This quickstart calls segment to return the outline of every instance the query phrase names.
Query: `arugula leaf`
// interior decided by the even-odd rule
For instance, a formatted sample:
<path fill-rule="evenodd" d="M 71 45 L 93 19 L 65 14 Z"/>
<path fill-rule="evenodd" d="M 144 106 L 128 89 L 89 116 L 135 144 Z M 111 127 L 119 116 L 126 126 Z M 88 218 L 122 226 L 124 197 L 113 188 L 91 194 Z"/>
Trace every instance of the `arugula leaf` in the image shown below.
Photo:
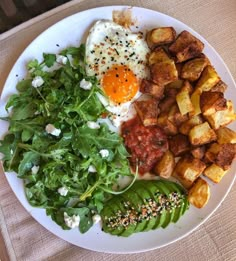
<path fill-rule="evenodd" d="M 54 62 L 55 64 L 56 59 L 56 55 L 54 54 L 49 54 L 43 53 L 44 63 L 45 63 L 47 67 L 49 67 L 53 66 Z"/>

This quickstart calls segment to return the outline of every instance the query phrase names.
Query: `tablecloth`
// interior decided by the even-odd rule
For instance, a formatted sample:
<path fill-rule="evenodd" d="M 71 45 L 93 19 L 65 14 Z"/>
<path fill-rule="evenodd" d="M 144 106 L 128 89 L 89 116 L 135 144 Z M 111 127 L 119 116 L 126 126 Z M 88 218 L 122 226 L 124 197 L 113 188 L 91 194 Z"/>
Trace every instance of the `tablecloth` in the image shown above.
<path fill-rule="evenodd" d="M 70 244 L 52 234 L 34 220 L 19 203 L 7 182 L 2 169 L 0 175 L 0 226 L 10 260 L 52 260 L 111 261 L 130 261 L 134 260 L 151 261 L 156 260 L 167 261 L 171 260 L 180 261 L 197 261 L 236 260 L 236 189 L 235 184 L 220 207 L 202 226 L 185 238 L 166 247 L 144 253 L 121 255 L 93 252 Z M 65 17 L 83 10 L 100 6 L 113 5 L 130 5 L 143 7 L 155 10 L 166 14 L 178 19 L 191 27 L 204 37 L 217 51 L 225 61 L 234 78 L 236 77 L 236 0 L 165 0 L 110 1 L 106 0 L 74 0 L 39 16 L 5 33 L 0 36 L 0 90 L 2 90 L 8 73 L 20 54 L 29 43 L 38 35 L 51 25 Z"/>

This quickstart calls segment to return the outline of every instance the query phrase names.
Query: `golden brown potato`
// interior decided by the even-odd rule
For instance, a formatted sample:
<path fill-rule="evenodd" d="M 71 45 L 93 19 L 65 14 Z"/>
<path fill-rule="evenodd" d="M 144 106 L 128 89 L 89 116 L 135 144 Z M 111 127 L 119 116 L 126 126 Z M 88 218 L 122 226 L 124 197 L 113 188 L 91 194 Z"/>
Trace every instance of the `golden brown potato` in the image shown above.
<path fill-rule="evenodd" d="M 175 63 L 173 60 L 169 59 L 169 60 L 162 62 L 156 63 L 151 65 L 150 69 L 150 73 L 152 81 L 159 85 L 165 85 L 178 79 L 178 73 L 176 69 Z"/>
<path fill-rule="evenodd" d="M 206 152 L 205 151 L 204 162 L 206 162 L 208 165 L 208 163 L 212 163 L 215 162 L 216 158 L 216 156 L 219 152 L 221 148 L 220 149 L 220 145 L 216 142 L 215 142 L 211 144 L 208 148 Z"/>
<path fill-rule="evenodd" d="M 157 101 L 154 99 L 147 99 L 149 100 L 136 101 L 134 102 L 134 106 L 144 126 L 158 125 L 157 124 L 157 120 L 158 112 Z"/>
<path fill-rule="evenodd" d="M 165 89 L 169 89 L 173 88 L 176 89 L 180 89 L 183 85 L 184 81 L 180 79 L 177 80 L 172 82 L 166 85 L 165 84 Z"/>
<path fill-rule="evenodd" d="M 203 114 L 204 116 L 210 124 L 212 128 L 216 130 L 227 125 L 233 121 L 236 120 L 236 114 L 234 111 L 233 105 L 232 101 L 228 100 L 226 103 L 226 109 L 216 111 L 216 112 L 209 115 Z"/>
<path fill-rule="evenodd" d="M 176 32 L 174 28 L 172 27 L 157 27 L 159 28 L 155 28 L 148 32 L 146 38 L 148 46 L 152 49 L 157 46 L 165 44 L 168 44 L 174 41 L 176 36 Z"/>
<path fill-rule="evenodd" d="M 178 129 L 177 128 L 172 122 L 168 120 L 168 114 L 164 113 L 162 113 L 158 116 L 157 121 L 157 125 L 162 128 L 164 132 L 168 135 L 173 136 L 171 135 L 176 135 L 178 133 Z"/>
<path fill-rule="evenodd" d="M 188 193 L 188 199 L 190 203 L 194 206 L 198 208 L 201 208 L 205 206 L 209 200 L 210 196 L 210 188 L 207 182 L 201 178 L 199 177 Z"/>
<path fill-rule="evenodd" d="M 196 147 L 192 149 L 191 148 L 191 153 L 193 157 L 199 159 L 203 159 L 203 158 L 205 154 L 205 146 L 198 146 L 200 147 Z"/>
<path fill-rule="evenodd" d="M 190 143 L 188 137 L 182 134 L 178 134 L 169 139 L 169 148 L 170 150 L 174 155 L 176 157 L 180 156 L 184 154 L 190 150 Z"/>
<path fill-rule="evenodd" d="M 156 165 L 154 169 L 154 172 L 161 177 L 166 179 L 170 177 L 172 173 L 175 166 L 175 161 L 174 156 L 171 151 L 169 151 L 169 150 L 165 152 L 161 159 Z"/>
<path fill-rule="evenodd" d="M 174 43 L 170 45 L 169 50 L 172 55 L 176 56 L 176 61 L 178 62 L 182 62 L 198 56 L 201 54 L 204 47 L 204 44 L 198 39 L 190 33 L 184 30 L 178 36 Z"/>
<path fill-rule="evenodd" d="M 182 115 L 185 115 L 189 113 L 194 111 L 194 108 L 190 97 L 190 93 L 188 89 L 185 87 L 184 89 L 182 86 L 182 88 L 178 94 L 176 96 L 176 101 L 178 105 L 178 107 Z"/>
<path fill-rule="evenodd" d="M 198 80 L 202 72 L 206 66 L 210 64 L 210 63 L 207 57 L 202 57 L 198 58 L 195 58 L 191 60 L 186 62 L 183 66 L 182 70 L 181 71 L 181 78 L 191 81 L 195 81 Z"/>
<path fill-rule="evenodd" d="M 220 81 L 220 77 L 219 76 L 215 70 L 213 66 L 209 65 L 207 65 L 203 71 L 200 78 L 199 79 L 196 85 L 196 89 L 200 90 L 201 92 L 205 91 L 209 91 Z"/>
<path fill-rule="evenodd" d="M 224 170 L 228 170 L 233 162 L 236 156 L 236 144 L 227 143 L 229 144 L 224 144 L 220 145 L 220 150 L 218 154 L 216 156 L 215 160 L 215 164 L 219 166 Z"/>
<path fill-rule="evenodd" d="M 236 143 L 236 132 L 226 127 L 223 127 L 216 130 L 217 137 L 217 141 L 219 144 L 232 143 Z"/>
<path fill-rule="evenodd" d="M 168 113 L 168 120 L 170 120 L 174 125 L 178 127 L 184 122 L 188 120 L 188 115 L 182 115 L 177 105 L 178 104 L 175 104 L 171 106 Z"/>
<path fill-rule="evenodd" d="M 227 87 L 226 83 L 221 80 L 213 87 L 212 87 L 210 91 L 213 92 L 220 92 L 224 93 L 226 91 Z"/>
<path fill-rule="evenodd" d="M 191 101 L 193 106 L 193 110 L 194 111 L 190 112 L 190 116 L 196 116 L 200 114 L 201 114 L 200 102 L 201 90 L 200 92 L 197 88 L 192 94 L 191 97 Z"/>
<path fill-rule="evenodd" d="M 163 97 L 164 90 L 164 86 L 160 86 L 156 84 L 151 81 L 144 79 L 143 79 L 140 86 L 140 92 L 144 93 L 145 94 L 149 94 L 159 100 Z"/>
<path fill-rule="evenodd" d="M 188 189 L 192 186 L 195 180 L 201 175 L 204 170 L 206 166 L 205 163 L 198 159 L 194 158 L 190 156 L 184 156 L 178 161 L 175 167 L 173 172 L 173 176 L 176 177 L 185 188 Z"/>
<path fill-rule="evenodd" d="M 197 146 L 209 143 L 216 140 L 217 138 L 215 131 L 212 129 L 208 123 L 209 122 L 204 122 L 204 123 L 197 125 L 192 128 L 189 133 L 189 139 L 192 145 Z"/>
<path fill-rule="evenodd" d="M 159 47 L 155 49 L 150 53 L 150 54 L 148 58 L 148 65 L 151 66 L 153 64 L 161 62 L 169 61 L 170 59 L 170 58 L 164 49 L 160 47 Z"/>
<path fill-rule="evenodd" d="M 219 183 L 224 176 L 227 172 L 227 170 L 224 170 L 220 167 L 213 163 L 214 164 L 212 164 L 204 170 L 203 174 L 208 178 L 215 183 Z"/>
<path fill-rule="evenodd" d="M 200 98 L 200 104 L 201 110 L 204 116 L 213 114 L 217 111 L 221 110 L 225 110 L 227 107 L 227 100 L 224 98 L 223 93 L 219 92 L 204 91 L 201 95 Z"/>
<path fill-rule="evenodd" d="M 199 115 L 195 116 L 194 116 L 190 118 L 190 119 L 183 123 L 181 125 L 179 128 L 179 132 L 185 135 L 188 135 L 190 130 L 193 127 L 202 123 L 203 123 L 203 120 L 201 116 Z"/>

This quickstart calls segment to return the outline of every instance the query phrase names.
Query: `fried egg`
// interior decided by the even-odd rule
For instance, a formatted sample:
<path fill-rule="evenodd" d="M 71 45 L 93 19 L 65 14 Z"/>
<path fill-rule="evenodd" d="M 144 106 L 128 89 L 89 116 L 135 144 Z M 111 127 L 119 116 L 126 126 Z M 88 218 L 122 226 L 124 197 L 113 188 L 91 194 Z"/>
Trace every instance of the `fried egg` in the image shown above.
<path fill-rule="evenodd" d="M 98 94 L 98 97 L 105 107 L 109 111 L 113 114 L 112 121 L 115 126 L 119 127 L 122 122 L 130 118 L 133 114 L 130 110 L 132 102 L 140 96 L 139 87 L 141 79 L 148 77 L 148 71 L 146 65 L 149 49 L 141 33 L 133 33 L 128 29 L 121 26 L 111 21 L 105 20 L 98 20 L 92 27 L 89 32 L 86 42 L 86 72 L 88 76 L 96 76 L 105 95 Z"/>

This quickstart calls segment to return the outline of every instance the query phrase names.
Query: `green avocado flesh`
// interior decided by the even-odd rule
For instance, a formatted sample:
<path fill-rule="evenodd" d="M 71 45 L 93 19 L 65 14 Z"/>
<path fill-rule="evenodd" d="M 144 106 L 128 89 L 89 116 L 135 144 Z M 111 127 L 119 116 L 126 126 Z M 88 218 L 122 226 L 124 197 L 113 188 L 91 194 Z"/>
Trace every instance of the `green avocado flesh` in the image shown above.
<path fill-rule="evenodd" d="M 189 203 L 187 199 L 187 195 L 182 187 L 176 183 L 164 180 L 137 180 L 133 186 L 121 195 L 114 196 L 109 200 L 106 203 L 101 213 L 103 228 L 104 232 L 119 236 L 128 237 L 134 233 L 152 230 L 162 227 L 163 228 L 167 227 L 170 223 L 176 223 L 189 207 Z"/>

